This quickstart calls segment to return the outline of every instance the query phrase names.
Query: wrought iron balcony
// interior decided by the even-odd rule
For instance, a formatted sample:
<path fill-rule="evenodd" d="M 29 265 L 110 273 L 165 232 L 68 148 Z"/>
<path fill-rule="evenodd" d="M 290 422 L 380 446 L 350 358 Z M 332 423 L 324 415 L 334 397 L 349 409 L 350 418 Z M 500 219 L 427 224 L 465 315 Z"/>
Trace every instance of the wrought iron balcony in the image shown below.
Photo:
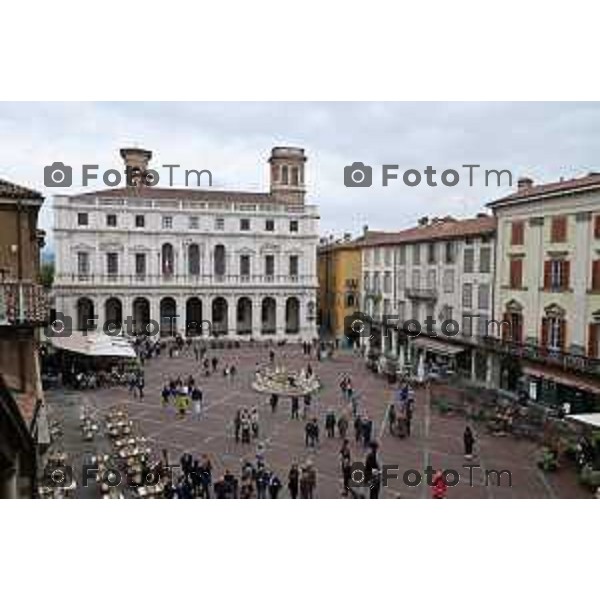
<path fill-rule="evenodd" d="M 433 288 L 425 288 L 407 287 L 405 293 L 408 298 L 417 300 L 432 301 L 437 300 L 438 294 L 437 289 Z"/>
<path fill-rule="evenodd" d="M 521 343 L 505 340 L 490 336 L 483 336 L 480 339 L 485 346 L 497 352 L 510 355 L 520 359 L 526 359 L 535 362 L 559 367 L 566 371 L 578 372 L 583 374 L 600 375 L 600 359 L 592 358 L 585 355 L 570 353 L 552 349 L 529 343 Z"/>
<path fill-rule="evenodd" d="M 49 317 L 49 306 L 47 293 L 43 286 L 30 282 L 16 281 L 0 282 L 0 326 L 16 326 L 20 325 L 39 326 L 47 324 Z"/>

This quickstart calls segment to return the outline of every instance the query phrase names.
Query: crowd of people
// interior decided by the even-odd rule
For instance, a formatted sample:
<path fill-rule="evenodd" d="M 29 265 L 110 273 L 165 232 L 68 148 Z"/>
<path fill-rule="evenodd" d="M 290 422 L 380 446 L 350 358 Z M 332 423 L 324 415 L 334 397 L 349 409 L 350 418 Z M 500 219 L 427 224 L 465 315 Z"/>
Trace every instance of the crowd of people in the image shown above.
<path fill-rule="evenodd" d="M 278 499 L 285 484 L 276 472 L 266 464 L 263 454 L 264 449 L 259 443 L 255 460 L 244 460 L 241 465 L 239 475 L 226 468 L 222 475 L 215 478 L 212 462 L 206 453 L 199 460 L 189 453 L 182 454 L 178 464 L 165 468 L 169 463 L 166 451 L 163 452 L 163 459 L 157 467 L 157 478 L 162 481 L 165 499 Z M 290 499 L 311 499 L 315 497 L 317 482 L 317 471 L 312 461 L 309 459 L 301 463 L 293 461 L 287 474 L 287 489 Z"/>

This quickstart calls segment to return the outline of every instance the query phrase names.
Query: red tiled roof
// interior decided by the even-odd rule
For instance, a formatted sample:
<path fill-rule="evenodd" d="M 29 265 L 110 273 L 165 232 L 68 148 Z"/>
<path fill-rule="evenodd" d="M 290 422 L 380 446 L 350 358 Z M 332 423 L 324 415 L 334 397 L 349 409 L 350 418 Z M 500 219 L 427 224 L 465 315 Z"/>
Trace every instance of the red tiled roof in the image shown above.
<path fill-rule="evenodd" d="M 475 218 L 458 220 L 447 218 L 429 224 L 395 232 L 378 232 L 371 238 L 367 238 L 358 245 L 366 246 L 389 245 L 394 244 L 446 239 L 484 235 L 494 233 L 496 229 L 496 218 L 488 216 L 481 216 Z"/>
<path fill-rule="evenodd" d="M 86 198 L 90 197 L 107 198 L 134 198 L 157 199 L 177 199 L 210 202 L 237 202 L 260 203 L 271 203 L 277 200 L 269 193 L 217 190 L 210 190 L 194 188 L 185 188 L 142 186 L 127 186 L 118 188 L 112 188 L 77 194 L 70 198 Z"/>
<path fill-rule="evenodd" d="M 4 179 L 0 179 L 0 197 L 5 197 L 19 199 L 32 199 L 43 200 L 43 195 L 39 192 L 30 189 L 20 185 L 12 183 Z"/>
<path fill-rule="evenodd" d="M 503 203 L 518 200 L 524 200 L 536 198 L 552 194 L 557 194 L 575 192 L 582 192 L 588 189 L 593 189 L 600 188 L 600 173 L 591 173 L 586 176 L 550 183 L 536 185 L 524 186 L 513 193 L 509 195 L 488 203 L 488 206 L 493 207 Z"/>
<path fill-rule="evenodd" d="M 374 239 L 378 236 L 387 233 L 383 231 L 367 230 L 364 234 L 356 238 L 349 240 L 337 240 L 319 245 L 317 249 L 319 253 L 326 252 L 330 250 L 353 249 L 361 247 L 368 240 Z"/>

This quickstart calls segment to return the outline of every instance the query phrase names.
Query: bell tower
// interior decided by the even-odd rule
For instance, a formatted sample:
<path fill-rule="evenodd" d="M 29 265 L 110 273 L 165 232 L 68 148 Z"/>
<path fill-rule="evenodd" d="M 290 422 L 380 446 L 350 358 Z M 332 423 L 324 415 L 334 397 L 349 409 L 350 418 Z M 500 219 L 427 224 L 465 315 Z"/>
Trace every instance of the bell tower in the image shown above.
<path fill-rule="evenodd" d="M 304 204 L 305 188 L 305 166 L 306 158 L 304 149 L 295 147 L 274 147 L 269 158 L 270 168 L 270 190 L 276 201 L 292 204 Z"/>
<path fill-rule="evenodd" d="M 152 157 L 152 152 L 141 148 L 120 148 L 120 154 L 124 162 L 126 172 L 130 173 L 130 175 L 127 179 L 127 184 L 131 186 L 136 186 L 138 187 L 144 184 L 144 179 L 140 176 L 148 170 L 148 164 Z"/>

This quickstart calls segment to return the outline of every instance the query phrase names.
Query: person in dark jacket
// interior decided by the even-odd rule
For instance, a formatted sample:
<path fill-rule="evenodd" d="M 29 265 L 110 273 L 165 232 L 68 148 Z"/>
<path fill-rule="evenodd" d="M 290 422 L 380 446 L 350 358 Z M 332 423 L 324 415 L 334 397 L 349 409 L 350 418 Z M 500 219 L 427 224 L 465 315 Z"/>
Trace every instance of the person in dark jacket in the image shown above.
<path fill-rule="evenodd" d="M 297 396 L 293 396 L 291 399 L 291 419 L 295 419 L 298 420 L 299 418 L 299 400 Z"/>
<path fill-rule="evenodd" d="M 290 469 L 288 476 L 288 488 L 290 495 L 292 499 L 297 499 L 298 495 L 299 487 L 299 469 L 297 464 L 293 463 Z"/>
<path fill-rule="evenodd" d="M 268 487 L 269 491 L 269 495 L 271 499 L 277 499 L 282 486 L 281 482 L 275 473 L 271 473 Z"/>
<path fill-rule="evenodd" d="M 471 459 L 473 455 L 473 450 L 475 441 L 473 433 L 470 427 L 466 426 L 463 436 L 464 450 L 465 458 Z"/>

